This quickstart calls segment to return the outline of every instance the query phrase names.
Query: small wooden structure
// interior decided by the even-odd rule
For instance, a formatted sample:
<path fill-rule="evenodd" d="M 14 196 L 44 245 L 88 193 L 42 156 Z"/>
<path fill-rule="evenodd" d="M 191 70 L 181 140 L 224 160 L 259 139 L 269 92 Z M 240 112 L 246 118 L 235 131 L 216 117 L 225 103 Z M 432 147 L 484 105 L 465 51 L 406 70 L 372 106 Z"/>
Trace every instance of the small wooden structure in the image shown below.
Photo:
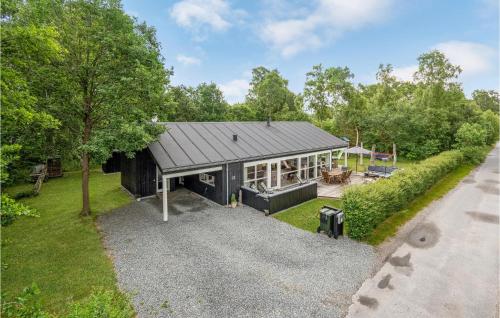
<path fill-rule="evenodd" d="M 53 158 L 48 158 L 46 163 L 47 169 L 47 174 L 49 178 L 57 177 L 61 177 L 63 176 L 63 172 L 62 167 L 61 158 L 57 157 L 51 157 Z"/>
<path fill-rule="evenodd" d="M 53 157 L 47 159 L 45 164 L 39 164 L 33 167 L 31 175 L 32 180 L 35 184 L 33 189 L 34 193 L 38 194 L 44 181 L 47 181 L 48 178 L 58 177 L 62 177 L 63 175 L 61 160 L 59 157 Z"/>

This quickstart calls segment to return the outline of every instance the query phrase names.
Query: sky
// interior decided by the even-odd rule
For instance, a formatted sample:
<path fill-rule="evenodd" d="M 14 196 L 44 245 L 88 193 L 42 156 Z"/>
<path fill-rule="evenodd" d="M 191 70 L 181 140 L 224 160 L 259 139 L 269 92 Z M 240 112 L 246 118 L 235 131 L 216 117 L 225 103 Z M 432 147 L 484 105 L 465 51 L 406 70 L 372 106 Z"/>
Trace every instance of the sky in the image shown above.
<path fill-rule="evenodd" d="M 172 84 L 194 86 L 204 82 L 215 82 L 223 92 L 229 103 L 242 102 L 247 92 L 252 69 L 259 66 L 276 69 L 289 81 L 289 88 L 296 93 L 303 91 L 306 74 L 314 65 L 322 63 L 325 67 L 338 66 L 348 66 L 355 77 L 353 82 L 367 84 L 375 83 L 375 75 L 380 64 L 393 64 L 395 76 L 403 80 L 411 80 L 419 55 L 437 48 L 446 55 L 453 64 L 460 65 L 463 71 L 459 78 L 467 95 L 476 89 L 499 89 L 499 0 L 313 0 L 307 1 L 257 0 L 251 1 L 209 0 L 123 0 L 123 6 L 126 13 L 156 28 L 166 66 L 174 69 Z"/>

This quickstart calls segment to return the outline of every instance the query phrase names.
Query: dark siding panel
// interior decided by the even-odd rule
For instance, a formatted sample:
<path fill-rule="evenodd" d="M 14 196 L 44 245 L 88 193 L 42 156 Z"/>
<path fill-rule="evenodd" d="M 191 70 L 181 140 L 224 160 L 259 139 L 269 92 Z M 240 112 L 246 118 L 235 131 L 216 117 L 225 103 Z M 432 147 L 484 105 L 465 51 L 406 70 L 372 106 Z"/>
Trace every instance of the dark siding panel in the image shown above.
<path fill-rule="evenodd" d="M 138 196 L 137 190 L 136 173 L 136 159 L 134 158 L 131 159 L 126 157 L 125 155 L 121 155 L 121 163 L 120 167 L 121 173 L 121 185 L 125 188 L 136 197 Z"/>
<path fill-rule="evenodd" d="M 259 196 L 258 193 L 247 188 L 242 188 L 243 196 L 243 203 L 256 209 L 261 211 L 268 210 L 271 214 L 288 208 L 317 197 L 317 183 L 312 183 L 297 188 L 293 190 L 280 192 L 274 194 L 268 197 Z"/>
<path fill-rule="evenodd" d="M 205 197 L 217 203 L 224 205 L 225 203 L 223 196 L 223 188 L 224 184 L 223 179 L 223 175 L 222 171 L 220 171 L 207 173 L 215 176 L 215 187 L 199 181 L 199 174 L 184 176 L 184 187 Z"/>
<path fill-rule="evenodd" d="M 121 157 L 121 185 L 136 197 L 143 197 L 153 195 L 156 193 L 156 165 L 148 150 L 144 148 L 144 150 L 137 152 L 134 158 L 130 159 L 123 155 Z"/>
<path fill-rule="evenodd" d="M 105 173 L 110 173 L 119 172 L 120 170 L 121 160 L 121 156 L 119 152 L 113 152 L 112 157 L 107 160 L 106 163 L 102 164 L 102 171 Z"/>
<path fill-rule="evenodd" d="M 138 184 L 137 186 L 137 190 L 141 197 L 153 195 L 156 193 L 156 165 L 150 153 L 146 148 L 136 154 L 136 162 L 137 166 L 136 171 L 136 175 Z"/>
<path fill-rule="evenodd" d="M 243 184 L 243 163 L 239 162 L 237 163 L 228 164 L 228 172 L 229 170 L 228 179 L 229 187 L 228 191 L 230 197 L 232 193 L 235 193 L 238 200 L 238 197 L 240 188 Z"/>

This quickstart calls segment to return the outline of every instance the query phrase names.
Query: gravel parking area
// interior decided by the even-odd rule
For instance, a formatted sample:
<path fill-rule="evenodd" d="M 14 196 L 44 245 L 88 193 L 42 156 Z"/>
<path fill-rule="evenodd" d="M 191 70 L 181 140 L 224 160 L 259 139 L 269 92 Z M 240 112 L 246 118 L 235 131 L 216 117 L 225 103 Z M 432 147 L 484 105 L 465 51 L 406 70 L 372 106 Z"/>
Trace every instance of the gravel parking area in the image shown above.
<path fill-rule="evenodd" d="M 279 221 L 249 207 L 225 208 L 188 191 L 180 190 L 169 194 L 169 223 L 161 222 L 161 202 L 157 199 L 135 202 L 101 217 L 99 222 L 104 235 L 105 243 L 113 259 L 120 287 L 133 295 L 133 302 L 139 317 L 340 317 L 346 314 L 352 296 L 374 269 L 376 256 L 372 247 L 344 238 L 335 240 L 322 235 L 306 232 Z"/>

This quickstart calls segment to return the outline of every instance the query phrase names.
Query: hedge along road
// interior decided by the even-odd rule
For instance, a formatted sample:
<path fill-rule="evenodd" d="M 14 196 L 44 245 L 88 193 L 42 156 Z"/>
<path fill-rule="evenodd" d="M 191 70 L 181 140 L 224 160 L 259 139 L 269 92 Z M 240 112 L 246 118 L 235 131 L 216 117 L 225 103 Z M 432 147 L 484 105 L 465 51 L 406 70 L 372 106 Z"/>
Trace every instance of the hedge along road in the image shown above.
<path fill-rule="evenodd" d="M 442 199 L 428 207 L 424 218 L 406 235 L 402 237 L 404 243 L 389 256 L 379 271 L 373 278 L 367 280 L 353 297 L 353 303 L 349 309 L 348 317 L 498 317 L 499 281 L 499 173 L 499 145 L 497 144 L 484 163 Z"/>

